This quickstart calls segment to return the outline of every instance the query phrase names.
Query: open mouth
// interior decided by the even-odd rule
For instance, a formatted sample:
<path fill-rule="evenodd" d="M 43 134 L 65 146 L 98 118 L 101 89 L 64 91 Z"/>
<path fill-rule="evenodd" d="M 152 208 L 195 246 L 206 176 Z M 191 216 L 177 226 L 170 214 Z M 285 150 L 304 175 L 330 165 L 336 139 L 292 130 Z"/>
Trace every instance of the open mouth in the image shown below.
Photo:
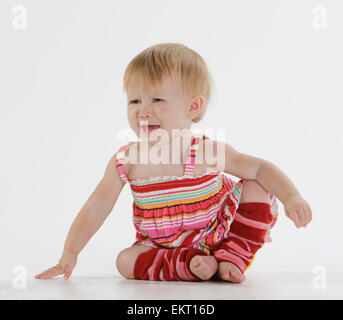
<path fill-rule="evenodd" d="M 142 128 L 144 133 L 149 133 L 149 134 L 153 132 L 155 130 L 156 130 L 160 129 L 160 125 L 143 125 Z"/>

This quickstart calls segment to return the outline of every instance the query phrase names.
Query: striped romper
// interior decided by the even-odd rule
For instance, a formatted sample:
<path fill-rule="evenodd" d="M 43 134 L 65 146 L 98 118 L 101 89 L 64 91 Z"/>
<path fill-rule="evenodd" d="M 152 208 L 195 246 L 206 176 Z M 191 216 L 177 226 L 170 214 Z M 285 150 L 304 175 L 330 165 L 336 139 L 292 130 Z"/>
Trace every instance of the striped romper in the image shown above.
<path fill-rule="evenodd" d="M 243 179 L 236 182 L 223 173 L 217 171 L 194 176 L 195 158 L 201 139 L 209 139 L 206 135 L 193 136 L 185 167 L 184 176 L 180 177 L 175 176 L 153 177 L 146 180 L 140 180 L 130 181 L 125 175 L 122 162 L 125 156 L 125 151 L 132 142 L 121 147 L 117 153 L 116 166 L 122 180 L 129 183 L 133 197 L 133 220 L 136 231 L 136 239 L 133 245 L 140 244 L 153 248 L 138 257 L 135 266 L 135 278 L 150 280 L 199 280 L 189 269 L 189 262 L 194 255 L 214 255 L 217 261 L 228 261 L 234 264 L 243 272 L 250 266 L 257 250 L 266 242 L 271 242 L 270 230 L 274 225 L 278 215 L 276 197 L 268 193 L 271 204 L 263 203 L 247 203 L 239 204 L 243 186 L 247 180 Z"/>

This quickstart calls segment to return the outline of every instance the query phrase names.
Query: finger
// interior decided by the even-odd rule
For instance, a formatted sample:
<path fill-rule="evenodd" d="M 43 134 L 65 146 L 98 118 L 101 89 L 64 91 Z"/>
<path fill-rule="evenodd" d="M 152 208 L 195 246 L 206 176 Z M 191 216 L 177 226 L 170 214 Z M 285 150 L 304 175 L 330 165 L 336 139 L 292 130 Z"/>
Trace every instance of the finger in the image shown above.
<path fill-rule="evenodd" d="M 62 273 L 64 273 L 60 271 L 55 269 L 54 270 L 50 270 L 46 272 L 40 276 L 40 279 L 48 279 L 58 275 Z"/>
<path fill-rule="evenodd" d="M 310 207 L 309 210 L 309 224 L 312 220 L 312 211 Z"/>
<path fill-rule="evenodd" d="M 299 218 L 297 214 L 297 212 L 292 212 L 292 219 L 294 222 L 297 228 L 301 227 L 300 226 L 300 223 Z"/>
<path fill-rule="evenodd" d="M 44 271 L 39 274 L 38 274 L 34 277 L 38 278 L 41 278 L 45 276 L 50 272 L 51 268 L 48 269 Z"/>
<path fill-rule="evenodd" d="M 306 222 L 305 219 L 305 215 L 302 209 L 298 209 L 297 213 L 299 220 L 300 223 L 300 227 L 303 227 L 307 224 L 304 223 Z"/>
<path fill-rule="evenodd" d="M 64 280 L 68 280 L 70 277 L 72 273 L 73 268 L 71 268 L 67 266 L 67 267 L 64 274 Z"/>
<path fill-rule="evenodd" d="M 305 226 L 307 226 L 310 221 L 310 219 L 309 210 L 305 209 L 304 211 L 303 209 L 305 221 Z"/>
<path fill-rule="evenodd" d="M 303 211 L 302 209 L 303 221 L 304 219 L 303 226 L 304 227 L 306 227 L 309 221 L 307 220 L 309 220 L 307 211 L 304 209 Z"/>
<path fill-rule="evenodd" d="M 42 272 L 36 275 L 35 277 L 40 277 L 48 272 L 51 268 L 50 268 L 46 270 L 45 270 Z"/>
<path fill-rule="evenodd" d="M 64 280 L 68 280 L 70 278 L 71 274 L 71 272 L 65 272 L 64 275 Z"/>
<path fill-rule="evenodd" d="M 35 275 L 35 278 L 39 279 L 41 277 L 43 273 L 43 272 L 40 273 Z"/>
<path fill-rule="evenodd" d="M 60 265 L 50 268 L 42 273 L 39 278 L 42 279 L 48 279 L 55 276 L 59 275 L 63 273 L 63 269 Z"/>

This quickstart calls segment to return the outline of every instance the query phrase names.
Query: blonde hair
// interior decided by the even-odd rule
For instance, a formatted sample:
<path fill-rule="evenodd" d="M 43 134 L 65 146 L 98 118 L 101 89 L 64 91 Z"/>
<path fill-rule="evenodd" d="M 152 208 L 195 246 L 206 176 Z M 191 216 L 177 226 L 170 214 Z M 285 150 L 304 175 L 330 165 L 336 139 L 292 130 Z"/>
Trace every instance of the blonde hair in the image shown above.
<path fill-rule="evenodd" d="M 144 50 L 132 59 L 125 70 L 123 81 L 124 89 L 126 93 L 131 83 L 137 81 L 140 77 L 150 80 L 152 84 L 160 81 L 164 75 L 177 76 L 181 79 L 183 92 L 190 97 L 200 94 L 204 99 L 201 111 L 193 121 L 195 123 L 199 122 L 203 117 L 205 113 L 212 94 L 213 81 L 206 64 L 202 57 L 198 53 L 184 45 L 177 43 L 160 43 Z"/>

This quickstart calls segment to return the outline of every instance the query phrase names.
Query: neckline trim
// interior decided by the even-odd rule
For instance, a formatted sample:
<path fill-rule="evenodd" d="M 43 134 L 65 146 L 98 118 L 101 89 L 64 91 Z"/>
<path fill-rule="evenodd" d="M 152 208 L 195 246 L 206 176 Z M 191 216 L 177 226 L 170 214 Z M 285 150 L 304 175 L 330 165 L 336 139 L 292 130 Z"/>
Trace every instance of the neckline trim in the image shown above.
<path fill-rule="evenodd" d="M 142 183 L 157 182 L 155 181 L 160 180 L 167 179 L 168 181 L 171 180 L 176 180 L 191 179 L 195 179 L 203 177 L 207 175 L 211 175 L 216 176 L 220 174 L 221 172 L 217 170 L 212 170 L 199 175 L 185 175 L 181 176 L 169 175 L 160 176 L 162 175 L 146 178 L 148 179 L 142 178 L 143 179 L 138 178 L 134 180 L 129 180 L 130 185 L 131 184 Z"/>

